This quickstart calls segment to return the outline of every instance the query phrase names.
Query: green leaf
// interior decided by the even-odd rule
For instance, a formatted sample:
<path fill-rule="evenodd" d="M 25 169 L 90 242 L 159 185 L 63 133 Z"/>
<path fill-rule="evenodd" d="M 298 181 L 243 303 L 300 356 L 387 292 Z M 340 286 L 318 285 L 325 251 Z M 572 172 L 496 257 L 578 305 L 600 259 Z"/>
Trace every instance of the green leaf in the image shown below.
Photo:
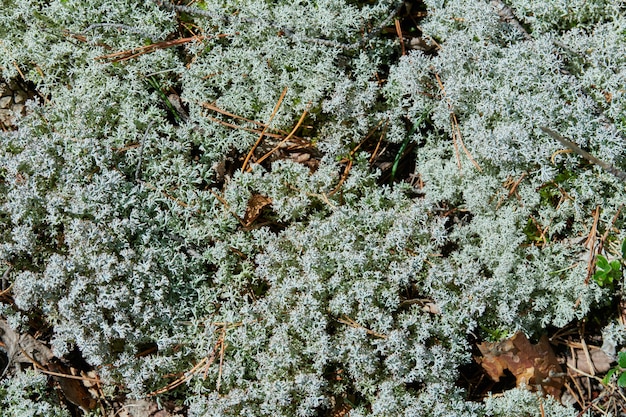
<path fill-rule="evenodd" d="M 621 248 L 622 259 L 625 260 L 626 260 L 626 239 L 624 239 L 622 243 Z"/>
<path fill-rule="evenodd" d="M 626 351 L 622 351 L 624 352 L 620 352 L 618 356 L 618 364 L 621 368 L 625 368 L 626 370 Z"/>
<path fill-rule="evenodd" d="M 602 255 L 597 255 L 596 264 L 596 268 L 606 271 L 610 270 L 610 268 L 608 260 Z"/>
<path fill-rule="evenodd" d="M 619 378 L 617 382 L 617 383 L 619 387 L 626 387 L 626 373 L 622 373 Z"/>
<path fill-rule="evenodd" d="M 609 263 L 609 265 L 611 270 L 615 271 L 619 271 L 621 267 L 621 265 L 620 261 L 616 260 L 614 260 Z"/>
<path fill-rule="evenodd" d="M 610 369 L 602 380 L 602 382 L 604 385 L 608 385 L 612 376 L 617 370 L 616 368 L 611 368 L 613 369 Z"/>
<path fill-rule="evenodd" d="M 612 284 L 613 280 L 613 279 L 610 275 L 609 276 L 607 271 L 597 270 L 593 275 L 593 279 L 600 287 L 604 287 L 604 285 L 608 284 Z"/>

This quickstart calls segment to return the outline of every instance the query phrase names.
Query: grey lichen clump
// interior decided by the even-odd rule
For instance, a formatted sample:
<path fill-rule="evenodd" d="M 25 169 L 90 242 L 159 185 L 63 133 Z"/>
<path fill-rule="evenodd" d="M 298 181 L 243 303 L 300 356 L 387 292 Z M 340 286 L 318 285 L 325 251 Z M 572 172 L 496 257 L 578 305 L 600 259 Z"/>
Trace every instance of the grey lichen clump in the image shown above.
<path fill-rule="evenodd" d="M 9 0 L 0 10 L 0 67 L 4 80 L 22 78 L 37 89 L 15 131 L 0 132 L 0 273 L 8 269 L 15 305 L 0 304 L 0 311 L 14 327 L 25 329 L 34 310 L 50 326 L 52 350 L 59 358 L 77 349 L 108 386 L 139 397 L 159 391 L 184 398 L 192 416 L 313 416 L 333 410 L 339 400 L 351 401 L 351 416 L 514 415 L 537 412 L 537 397 L 520 389 L 482 403 L 469 401 L 457 384 L 460 366 L 472 360 L 469 336 L 487 328 L 538 334 L 548 325 L 563 326 L 611 298 L 609 290 L 589 282 L 583 241 L 594 224 L 592 211 L 601 206 L 597 223 L 616 240 L 625 238 L 623 215 L 612 220 L 626 196 L 623 182 L 572 154 L 539 128 L 546 125 L 614 167 L 625 170 L 626 17 L 620 1 L 577 1 L 564 11 L 554 2 L 510 1 L 516 25 L 497 2 L 425 1 L 427 16 L 420 25 L 423 48 L 399 56 L 398 39 L 384 33 L 403 4 L 389 0 L 375 2 L 317 1 L 202 1 L 185 8 L 166 2 Z M 303 136 L 294 138 L 311 153 L 302 159 L 284 157 L 240 168 L 263 128 L 242 118 L 273 125 L 264 152 L 286 137 L 306 110 Z M 378 148 L 409 149 L 415 183 L 384 184 L 374 162 Z M 20 387 L 42 390 L 41 378 L 26 374 L 0 382 L 0 403 L 16 413 L 47 413 L 55 399 L 30 404 L 14 400 Z M 166 376 L 191 371 L 196 372 L 175 391 L 168 391 Z M 550 415 L 569 416 L 575 411 L 548 400 Z M 196 37 L 176 45 L 166 44 L 192 34 Z M 251 216 L 256 196 L 265 200 Z"/>

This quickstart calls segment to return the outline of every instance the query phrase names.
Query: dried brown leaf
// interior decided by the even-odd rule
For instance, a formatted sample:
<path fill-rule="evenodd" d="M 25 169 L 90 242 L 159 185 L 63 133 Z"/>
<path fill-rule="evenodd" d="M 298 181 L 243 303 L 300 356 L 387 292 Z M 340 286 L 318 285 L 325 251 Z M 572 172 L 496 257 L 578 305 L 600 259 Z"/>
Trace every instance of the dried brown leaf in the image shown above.
<path fill-rule="evenodd" d="M 48 366 L 49 370 L 58 374 L 66 375 L 69 377 L 53 376 L 53 378 L 58 384 L 66 399 L 73 404 L 81 408 L 87 412 L 94 409 L 97 405 L 97 401 L 83 381 L 83 380 L 71 377 L 77 377 L 79 372 L 59 362 L 51 362 Z"/>
<path fill-rule="evenodd" d="M 250 226 L 258 218 L 265 207 L 269 206 L 272 202 L 271 198 L 258 194 L 254 194 L 249 200 L 245 215 L 243 220 L 246 226 Z"/>
<path fill-rule="evenodd" d="M 536 345 L 531 344 L 523 333 L 518 332 L 510 338 L 498 343 L 485 342 L 477 345 L 483 356 L 476 359 L 494 381 L 498 381 L 504 375 L 504 371 L 508 370 L 515 376 L 518 387 L 523 384 L 532 389 L 537 389 L 558 398 L 564 382 L 562 370 L 545 334 Z"/>
<path fill-rule="evenodd" d="M 5 372 L 14 364 L 25 363 L 31 363 L 36 362 L 36 364 L 45 366 L 54 356 L 51 350 L 41 342 L 37 340 L 28 334 L 19 334 L 12 329 L 5 320 L 0 320 L 0 341 L 7 355 L 8 363 Z"/>

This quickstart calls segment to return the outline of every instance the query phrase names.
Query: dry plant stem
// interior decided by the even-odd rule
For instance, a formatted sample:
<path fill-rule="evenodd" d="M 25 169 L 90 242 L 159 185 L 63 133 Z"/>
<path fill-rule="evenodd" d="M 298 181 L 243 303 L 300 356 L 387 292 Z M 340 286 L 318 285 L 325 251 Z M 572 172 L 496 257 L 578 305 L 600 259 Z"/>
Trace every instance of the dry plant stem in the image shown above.
<path fill-rule="evenodd" d="M 155 51 L 159 49 L 164 49 L 177 46 L 194 41 L 201 41 L 212 37 L 200 36 L 191 36 L 193 37 L 182 38 L 169 41 L 163 41 L 129 50 L 122 51 L 110 54 L 99 56 L 94 59 L 99 60 L 103 60 L 111 62 L 120 62 L 135 58 L 141 55 Z M 225 34 L 220 34 L 215 37 L 221 38 L 229 36 Z"/>
<path fill-rule="evenodd" d="M 453 132 L 452 131 L 452 136 L 453 144 L 455 152 L 455 157 L 459 170 L 462 170 L 460 156 L 457 139 L 456 130 L 457 127 L 455 123 L 456 119 L 452 117 L 452 113 L 450 116 Z"/>
<path fill-rule="evenodd" d="M 589 257 L 587 267 L 587 274 L 586 278 L 584 282 L 587 286 L 595 268 L 596 254 L 597 227 L 599 220 L 600 210 L 600 206 L 597 206 L 594 212 L 594 221 L 591 230 L 585 243 L 585 245 L 589 250 Z"/>
<path fill-rule="evenodd" d="M 583 407 L 580 407 L 583 409 L 575 416 L 577 417 L 581 417 L 587 413 L 587 412 L 593 405 L 594 404 L 590 403 Z"/>
<path fill-rule="evenodd" d="M 285 143 L 292 138 L 295 133 L 299 128 L 303 122 L 305 118 L 308 113 L 308 109 L 311 103 L 309 102 L 306 109 L 305 109 L 297 123 L 288 135 L 283 139 L 271 150 L 256 161 L 257 165 L 261 163 L 277 150 Z M 248 168 L 248 172 L 252 169 Z"/>
<path fill-rule="evenodd" d="M 460 144 L 466 155 L 474 166 L 478 171 L 482 172 L 482 170 L 478 164 L 472 156 L 467 149 L 464 144 L 460 130 L 459 124 L 456 115 L 452 109 L 452 105 L 447 95 L 443 84 L 438 74 L 434 73 L 436 78 L 440 89 L 441 89 L 443 96 L 446 100 L 449 109 L 452 128 L 452 138 L 455 151 L 455 157 L 460 171 L 461 169 L 461 164 L 459 148 L 459 144 Z"/>
<path fill-rule="evenodd" d="M 395 28 L 397 33 L 401 48 L 401 54 L 402 56 L 406 55 L 406 51 L 401 28 L 400 21 L 399 19 L 395 19 Z"/>
<path fill-rule="evenodd" d="M 336 210 L 336 206 L 332 204 L 327 195 L 323 193 L 319 194 L 315 193 L 307 193 L 308 196 L 314 197 L 319 199 L 323 202 L 328 205 L 330 209 L 334 211 Z"/>
<path fill-rule="evenodd" d="M 218 107 L 212 104 L 204 102 L 200 103 L 200 105 L 205 108 L 209 109 L 229 117 L 236 119 L 238 119 L 258 125 L 262 127 L 265 127 L 266 125 L 260 122 L 245 118 L 229 112 Z"/>
<path fill-rule="evenodd" d="M 602 161 L 580 148 L 579 146 L 565 138 L 556 132 L 544 126 L 538 127 L 544 132 L 563 145 L 587 160 L 590 162 L 599 166 L 606 171 L 617 177 L 619 179 L 626 182 L 626 172 L 620 170 L 612 165 L 609 164 Z"/>
<path fill-rule="evenodd" d="M 102 383 L 99 378 L 92 378 L 61 373 L 50 371 L 48 370 L 35 359 L 32 357 L 20 346 L 20 350 L 23 355 L 32 363 L 33 367 L 42 373 L 53 376 L 69 379 L 73 379 L 91 382 L 98 384 Z"/>
<path fill-rule="evenodd" d="M 496 210 L 501 207 L 502 203 L 506 200 L 510 198 L 516 191 L 518 187 L 521 182 L 525 177 L 527 174 L 525 171 L 512 185 L 508 192 L 507 196 L 500 199 L 496 207 Z M 519 200 L 519 195 L 518 198 Z"/>
<path fill-rule="evenodd" d="M 373 134 L 383 122 L 382 119 L 368 134 L 355 148 L 351 150 L 347 159 L 347 164 L 345 169 L 336 187 L 330 192 L 327 194 L 330 196 L 336 193 L 340 188 L 343 183 L 347 178 L 353 164 L 353 156 L 358 150 Z M 385 132 L 383 132 L 375 150 L 378 150 L 380 143 L 381 142 Z M 370 159 L 370 163 L 371 163 L 375 154 L 375 152 Z"/>
<path fill-rule="evenodd" d="M 595 399 L 590 402 L 590 407 L 597 411 L 600 415 L 606 416 L 610 415 L 606 412 L 608 411 L 598 406 L 598 403 L 605 397 L 606 397 L 607 393 L 606 391 L 602 391 Z"/>
<path fill-rule="evenodd" d="M 582 376 L 584 376 L 590 379 L 593 379 L 599 382 L 601 382 L 601 378 L 598 377 L 585 372 L 577 368 L 570 364 L 567 364 L 567 367 L 571 369 L 578 374 Z"/>
<path fill-rule="evenodd" d="M 387 119 L 384 124 L 383 129 L 376 146 L 369 160 L 370 165 L 374 161 L 380 148 L 380 146 L 385 136 L 388 125 L 389 120 Z"/>
<path fill-rule="evenodd" d="M 496 11 L 502 20 L 508 23 L 516 29 L 523 35 L 526 40 L 532 40 L 531 36 L 516 18 L 512 8 L 508 6 L 499 0 L 492 0 L 491 3 L 497 10 Z"/>
<path fill-rule="evenodd" d="M 40 372 L 47 375 L 54 376 L 67 379 L 72 379 L 79 380 L 96 383 L 96 384 L 100 384 L 101 382 L 99 379 L 86 377 L 75 375 L 65 374 L 51 371 L 41 368 L 37 365 L 35 365 L 35 368 Z"/>
<path fill-rule="evenodd" d="M 599 253 L 601 252 L 608 237 L 609 233 L 613 227 L 622 209 L 624 204 L 620 204 L 620 205 L 617 210 L 611 221 L 611 222 L 606 229 L 599 242 L 597 252 Z"/>
<path fill-rule="evenodd" d="M 151 127 L 155 120 L 151 120 L 146 129 L 141 141 L 140 145 L 138 161 L 135 174 L 135 179 L 136 181 L 140 181 L 140 176 L 143 154 L 148 133 Z"/>
<path fill-rule="evenodd" d="M 140 146 L 140 143 L 132 143 L 130 144 L 120 148 L 111 148 L 111 150 L 118 153 L 122 153 L 127 151 L 131 149 L 134 149 Z"/>
<path fill-rule="evenodd" d="M 203 374 L 203 379 L 206 379 L 209 368 L 215 361 L 218 350 L 220 355 L 219 368 L 216 386 L 216 391 L 219 391 L 221 383 L 221 378 L 226 345 L 225 338 L 227 327 L 233 325 L 232 323 L 212 323 L 222 325 L 221 333 L 210 354 L 206 356 L 191 369 L 175 380 L 168 384 L 164 387 L 152 392 L 147 395 L 149 397 L 161 394 L 171 390 L 190 380 L 192 377 L 200 372 Z M 235 326 L 240 325 L 235 322 Z"/>
<path fill-rule="evenodd" d="M 218 375 L 216 386 L 216 390 L 218 393 L 221 385 L 221 380 L 223 368 L 224 354 L 226 345 L 225 338 L 226 330 L 226 326 L 223 326 L 221 334 L 218 340 L 218 344 L 220 345 L 220 357 Z"/>
<path fill-rule="evenodd" d="M 382 119 L 373 129 L 371 129 L 367 136 L 354 148 L 350 151 L 349 156 L 353 158 L 354 155 L 360 148 L 373 134 L 381 125 L 383 123 Z"/>
<path fill-rule="evenodd" d="M 567 372 L 570 379 L 573 383 L 577 391 L 577 398 L 579 398 L 580 399 L 581 407 L 585 408 L 586 404 L 585 399 L 586 397 L 582 387 L 581 387 L 579 379 L 579 375 L 575 374 L 569 369 L 568 368 Z M 571 354 L 574 355 L 575 353 L 573 349 L 571 349 Z"/>
<path fill-rule="evenodd" d="M 190 370 L 183 374 L 183 375 L 164 387 L 152 392 L 146 395 L 149 397 L 155 396 L 169 391 L 179 386 L 188 381 L 196 374 L 198 370 L 204 366 L 210 366 L 215 359 L 213 354 L 211 357 L 205 357 L 197 364 Z"/>
<path fill-rule="evenodd" d="M 262 128 L 266 128 L 270 129 L 266 124 L 256 121 L 231 113 L 216 106 L 208 103 L 203 102 L 199 104 L 205 108 L 214 111 L 218 113 L 232 118 L 238 120 L 242 120 L 256 125 Z M 209 120 L 214 121 L 223 125 L 229 127 L 237 129 L 241 129 L 259 134 L 262 132 L 260 130 L 242 127 L 237 125 L 228 123 L 218 119 L 206 116 Z M 266 131 L 265 136 L 277 138 L 282 138 L 289 133 L 279 129 L 275 129 L 276 133 L 270 133 Z M 293 138 L 300 140 L 303 138 L 294 135 Z"/>
<path fill-rule="evenodd" d="M 5 271 L 0 279 L 0 285 L 2 285 L 2 291 L 0 291 L 0 296 L 4 295 L 8 292 L 9 292 L 12 286 L 13 286 L 12 282 L 6 289 L 4 287 L 8 281 L 9 276 L 13 268 L 13 267 L 10 263 L 9 265 L 6 271 Z"/>
<path fill-rule="evenodd" d="M 589 350 L 585 341 L 581 336 L 581 342 L 584 354 L 587 361 L 589 365 L 591 375 L 594 376 L 596 375 L 595 367 L 590 355 Z"/>
<path fill-rule="evenodd" d="M 452 113 L 453 123 L 453 128 L 455 128 L 458 140 L 464 152 L 469 159 L 470 161 L 479 172 L 482 172 L 482 170 L 478 163 L 475 160 L 471 154 L 466 147 L 462 138 L 462 137 L 458 121 L 457 120 L 456 114 Z"/>
<path fill-rule="evenodd" d="M 0 292 L 0 297 L 1 297 L 7 294 L 11 291 L 13 287 L 13 283 L 11 283 L 6 289 Z"/>
<path fill-rule="evenodd" d="M 550 160 L 553 165 L 556 165 L 556 157 L 561 154 L 565 154 L 573 152 L 569 149 L 561 149 L 556 151 L 551 155 Z"/>
<path fill-rule="evenodd" d="M 20 75 L 21 79 L 25 81 L 27 80 L 26 78 L 19 67 L 16 62 L 12 62 L 12 63 Z"/>
<path fill-rule="evenodd" d="M 337 192 L 347 177 L 350 170 L 353 164 L 353 160 L 350 158 L 347 163 L 345 170 L 337 185 L 333 190 L 328 193 L 329 196 L 331 196 Z"/>
<path fill-rule="evenodd" d="M 229 123 L 209 116 L 205 116 L 210 120 L 217 123 L 230 128 L 235 129 L 239 129 L 253 133 L 258 135 L 262 133 L 262 130 L 244 127 L 236 125 L 232 123 Z M 274 138 L 279 139 L 283 137 L 283 135 L 273 133 L 265 132 L 264 136 L 270 137 Z"/>
<path fill-rule="evenodd" d="M 170 195 L 166 192 L 161 190 L 161 194 L 165 197 L 175 202 L 180 206 L 185 208 L 189 208 L 190 206 L 186 203 Z M 155 186 L 147 182 L 143 181 L 140 182 L 150 189 L 154 191 L 159 191 Z"/>
<path fill-rule="evenodd" d="M 227 210 L 230 214 L 234 216 L 243 227 L 246 227 L 244 220 L 239 217 L 234 211 L 232 211 L 227 201 L 222 197 L 218 194 L 212 190 L 209 190 Z"/>
<path fill-rule="evenodd" d="M 386 339 L 388 335 L 381 334 L 373 331 L 361 325 L 349 317 L 345 316 L 343 318 L 337 319 L 337 321 L 343 324 L 345 324 L 351 327 L 360 329 L 364 329 L 366 333 L 375 337 Z"/>
<path fill-rule="evenodd" d="M 287 88 L 285 88 L 281 94 L 271 114 L 268 122 L 259 136 L 256 142 L 250 150 L 243 163 L 241 170 L 242 172 L 246 172 L 247 165 L 252 157 L 254 152 L 261 142 L 265 134 L 265 132 L 271 123 L 273 119 L 277 113 L 287 92 Z"/>
<path fill-rule="evenodd" d="M 566 382 L 564 385 L 566 389 L 575 400 L 578 405 L 582 408 L 584 408 L 584 404 L 583 403 L 577 394 L 572 388 L 569 383 Z"/>
<path fill-rule="evenodd" d="M 541 244 L 546 245 L 547 241 L 546 234 L 550 226 L 550 224 L 549 223 L 546 227 L 542 227 L 536 219 L 532 216 L 530 216 L 531 221 L 532 220 L 533 224 L 537 230 L 538 231 L 540 232 L 539 238 L 543 243 Z"/>

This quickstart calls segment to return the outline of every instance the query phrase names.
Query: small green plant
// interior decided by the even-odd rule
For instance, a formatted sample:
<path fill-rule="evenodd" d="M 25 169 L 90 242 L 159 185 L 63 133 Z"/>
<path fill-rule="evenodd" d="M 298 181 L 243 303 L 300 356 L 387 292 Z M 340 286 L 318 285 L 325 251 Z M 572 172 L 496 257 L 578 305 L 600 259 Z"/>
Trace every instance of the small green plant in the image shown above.
<path fill-rule="evenodd" d="M 619 375 L 617 381 L 617 385 L 620 387 L 626 387 L 626 351 L 621 351 L 618 356 L 618 364 L 607 372 L 606 376 L 604 377 L 602 381 L 604 385 L 608 385 L 613 375 L 617 373 Z"/>
<path fill-rule="evenodd" d="M 483 330 L 486 334 L 485 339 L 488 341 L 493 343 L 500 342 L 510 337 L 513 334 L 509 330 L 503 327 L 491 328 L 481 325 L 480 326 L 481 330 Z"/>
<path fill-rule="evenodd" d="M 615 281 L 620 279 L 622 274 L 621 266 L 624 259 L 626 259 L 626 239 L 622 242 L 621 249 L 621 259 L 616 259 L 609 262 L 605 256 L 601 255 L 597 255 L 596 266 L 596 270 L 593 276 L 594 281 L 601 287 L 605 287 L 606 286 L 612 288 Z"/>
<path fill-rule="evenodd" d="M 621 262 L 618 260 L 614 260 L 610 262 L 602 255 L 598 255 L 596 263 L 596 271 L 593 276 L 594 281 L 601 287 L 612 287 L 615 280 L 621 278 Z"/>

